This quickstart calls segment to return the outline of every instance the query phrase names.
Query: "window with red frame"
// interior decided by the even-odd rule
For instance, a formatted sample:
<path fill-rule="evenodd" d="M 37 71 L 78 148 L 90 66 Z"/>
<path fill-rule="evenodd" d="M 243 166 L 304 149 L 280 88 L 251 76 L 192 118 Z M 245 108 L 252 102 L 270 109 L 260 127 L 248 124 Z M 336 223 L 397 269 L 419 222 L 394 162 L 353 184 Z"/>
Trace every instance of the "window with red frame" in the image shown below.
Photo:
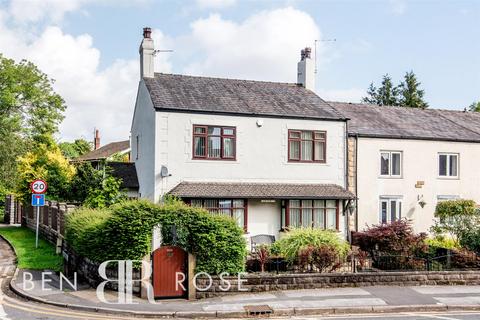
<path fill-rule="evenodd" d="M 311 228 L 309 227 L 324 229 L 332 229 L 334 230 L 338 228 L 338 200 L 326 200 L 300 199 L 296 200 L 292 199 L 293 200 L 286 200 L 282 206 L 282 228 L 289 227 L 299 228 L 297 227 Z"/>
<path fill-rule="evenodd" d="M 209 126 L 197 125 L 193 125 L 193 158 L 198 159 L 221 160 L 221 159 L 230 160 L 234 160 L 236 156 L 236 129 L 233 127 Z"/>
<path fill-rule="evenodd" d="M 288 161 L 293 162 L 317 162 L 326 163 L 326 131 L 293 130 L 289 130 L 288 135 Z"/>
<path fill-rule="evenodd" d="M 200 207 L 204 208 L 211 213 L 215 215 L 225 215 L 234 219 L 238 223 L 236 224 L 246 231 L 247 213 L 247 201 L 243 199 L 190 199 L 190 205 L 194 207 Z"/>

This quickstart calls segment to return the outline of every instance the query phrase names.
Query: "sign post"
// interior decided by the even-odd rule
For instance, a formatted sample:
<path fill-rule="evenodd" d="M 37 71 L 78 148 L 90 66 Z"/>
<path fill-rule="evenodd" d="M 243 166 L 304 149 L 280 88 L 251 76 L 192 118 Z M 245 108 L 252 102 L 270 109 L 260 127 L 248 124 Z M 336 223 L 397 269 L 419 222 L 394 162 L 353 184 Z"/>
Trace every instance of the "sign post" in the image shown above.
<path fill-rule="evenodd" d="M 45 193 L 47 189 L 47 183 L 43 180 L 37 179 L 32 182 L 30 186 L 32 193 L 32 206 L 37 208 L 36 209 L 36 248 L 38 248 L 39 234 L 40 210 L 40 206 L 44 206 L 45 204 Z"/>

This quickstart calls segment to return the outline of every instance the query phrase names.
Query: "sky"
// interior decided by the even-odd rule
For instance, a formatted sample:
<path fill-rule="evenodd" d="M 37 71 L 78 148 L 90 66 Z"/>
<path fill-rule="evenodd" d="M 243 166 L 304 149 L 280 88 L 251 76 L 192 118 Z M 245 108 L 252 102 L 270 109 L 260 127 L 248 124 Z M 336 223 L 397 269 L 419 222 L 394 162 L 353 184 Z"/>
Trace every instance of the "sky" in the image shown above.
<path fill-rule="evenodd" d="M 285 82 L 296 82 L 296 65 L 303 47 L 315 47 L 317 64 L 316 91 L 323 99 L 336 101 L 359 102 L 371 82 L 378 84 L 387 72 L 397 84 L 406 72 L 413 70 L 422 84 L 427 102 L 433 108 L 462 110 L 474 101 L 480 100 L 480 1 L 425 1 L 388 0 L 382 1 L 339 0 L 183 0 L 0 0 L 0 53 L 15 60 L 28 59 L 54 80 L 54 89 L 66 100 L 67 110 L 58 137 L 62 142 L 80 138 L 92 140 L 94 128 L 100 129 L 102 143 L 128 139 L 139 78 L 138 48 L 142 37 L 142 27 L 152 27 L 156 49 L 174 51 L 158 53 L 155 59 L 155 71 L 160 72 Z"/>

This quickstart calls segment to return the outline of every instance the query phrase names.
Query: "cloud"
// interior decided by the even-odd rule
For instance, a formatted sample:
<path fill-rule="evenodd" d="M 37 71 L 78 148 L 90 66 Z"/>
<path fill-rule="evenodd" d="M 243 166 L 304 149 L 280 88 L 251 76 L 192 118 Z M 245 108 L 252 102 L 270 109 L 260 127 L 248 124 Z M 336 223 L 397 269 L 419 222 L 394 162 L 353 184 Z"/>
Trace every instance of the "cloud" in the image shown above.
<path fill-rule="evenodd" d="M 8 11 L 12 18 L 17 22 L 25 23 L 30 22 L 36 22 L 46 20 L 57 22 L 61 20 L 66 13 L 77 10 L 85 3 L 86 3 L 92 0 L 11 0 L 8 7 Z"/>
<path fill-rule="evenodd" d="M 204 75 L 263 80 L 296 82 L 296 65 L 300 56 L 300 50 L 305 47 L 314 45 L 314 40 L 321 37 L 320 31 L 312 17 L 306 13 L 292 8 L 286 8 L 259 12 L 240 22 L 223 19 L 219 14 L 213 14 L 206 18 L 194 21 L 191 25 L 191 33 L 177 44 L 181 46 L 187 44 L 189 50 L 196 50 L 187 58 L 186 65 L 183 71 L 188 74 Z M 323 51 L 320 43 L 319 52 Z"/>
<path fill-rule="evenodd" d="M 18 61 L 22 59 L 30 60 L 51 78 L 55 79 L 54 88 L 65 100 L 67 105 L 66 116 L 60 127 L 61 136 L 63 140 L 69 140 L 81 137 L 91 139 L 93 128 L 96 127 L 101 130 L 104 142 L 128 138 L 131 119 L 139 76 L 138 60 L 117 60 L 103 70 L 99 68 L 101 52 L 93 46 L 93 38 L 87 34 L 76 36 L 65 34 L 58 26 L 49 26 L 40 31 L 38 36 L 29 39 L 17 36 L 24 30 L 20 28 L 10 28 L 6 26 L 5 22 L 8 15 L 0 12 L 0 51 L 7 57 L 13 58 Z"/>
<path fill-rule="evenodd" d="M 398 15 L 402 15 L 406 12 L 407 8 L 407 4 L 405 0 L 390 0 L 390 4 L 391 10 L 394 14 Z"/>
<path fill-rule="evenodd" d="M 351 88 L 349 89 L 345 89 L 323 90 L 319 90 L 318 94 L 325 100 L 329 101 L 352 102 L 361 102 L 362 99 L 366 94 L 365 90 L 356 88 Z"/>
<path fill-rule="evenodd" d="M 197 5 L 202 8 L 210 8 L 217 9 L 224 8 L 232 6 L 236 3 L 236 0 L 196 0 Z"/>

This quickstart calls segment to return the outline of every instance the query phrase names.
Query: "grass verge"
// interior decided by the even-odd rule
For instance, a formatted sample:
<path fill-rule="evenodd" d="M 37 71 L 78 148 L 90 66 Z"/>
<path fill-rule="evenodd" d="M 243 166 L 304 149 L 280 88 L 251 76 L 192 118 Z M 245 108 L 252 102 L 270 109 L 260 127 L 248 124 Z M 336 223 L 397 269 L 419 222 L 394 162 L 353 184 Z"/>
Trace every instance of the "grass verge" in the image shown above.
<path fill-rule="evenodd" d="M 55 252 L 55 247 L 48 242 L 40 238 L 38 248 L 35 248 L 35 233 L 24 227 L 4 227 L 0 229 L 0 234 L 8 240 L 15 248 L 17 255 L 18 268 L 40 270 L 48 269 L 55 271 L 63 271 L 63 259 L 62 255 L 57 255 Z"/>

